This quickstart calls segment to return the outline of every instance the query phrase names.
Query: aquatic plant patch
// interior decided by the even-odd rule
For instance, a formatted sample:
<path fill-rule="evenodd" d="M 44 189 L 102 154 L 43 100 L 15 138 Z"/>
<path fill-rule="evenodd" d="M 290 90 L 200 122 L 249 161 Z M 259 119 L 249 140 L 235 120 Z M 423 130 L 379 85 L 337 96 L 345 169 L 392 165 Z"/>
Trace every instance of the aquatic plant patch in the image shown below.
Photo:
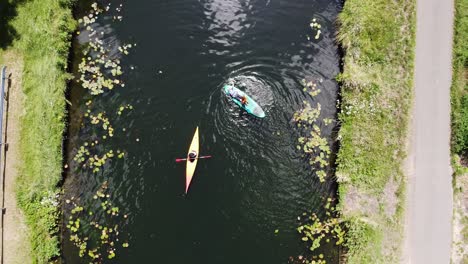
<path fill-rule="evenodd" d="M 332 244 L 336 246 L 340 246 L 345 242 L 346 228 L 345 223 L 342 222 L 340 218 L 340 213 L 333 204 L 337 202 L 331 198 L 327 198 L 324 207 L 325 211 L 324 215 L 320 217 L 315 213 L 312 212 L 308 213 L 304 212 L 301 216 L 297 217 L 300 224 L 297 230 L 301 237 L 302 241 L 306 244 L 309 249 L 310 253 L 303 256 L 303 255 L 290 259 L 290 263 L 310 263 L 323 264 L 327 263 L 327 256 L 321 253 L 315 253 L 319 248 L 325 244 Z"/>
<path fill-rule="evenodd" d="M 70 241 L 79 248 L 79 256 L 88 260 L 92 263 L 101 263 L 106 259 L 111 259 L 115 258 L 118 250 L 129 247 L 128 241 L 123 239 L 124 234 L 119 231 L 120 225 L 124 224 L 128 216 L 127 214 L 122 214 L 120 208 L 114 205 L 111 200 L 111 196 L 108 193 L 108 183 L 104 182 L 93 197 L 94 202 L 87 202 L 88 206 L 86 208 L 80 205 L 80 201 L 72 197 L 64 202 L 70 205 L 71 213 L 68 219 L 66 226 L 70 233 Z M 93 219 L 96 206 L 105 213 L 105 217 L 100 216 Z M 99 208 L 94 204 L 100 204 Z"/>
<path fill-rule="evenodd" d="M 118 108 L 108 111 L 98 110 L 93 102 L 101 96 L 115 92 L 115 88 L 124 88 L 125 84 L 122 79 L 125 71 L 121 65 L 121 57 L 129 54 L 129 50 L 136 44 L 126 44 L 116 47 L 104 41 L 105 33 L 94 30 L 94 23 L 98 23 L 100 16 L 112 17 L 114 21 L 122 21 L 122 15 L 113 15 L 109 13 L 114 10 L 119 14 L 122 10 L 122 4 L 112 10 L 111 4 L 102 6 L 97 3 L 93 3 L 89 12 L 79 20 L 80 26 L 79 34 L 87 36 L 88 42 L 84 44 L 81 62 L 78 66 L 78 75 L 77 82 L 91 94 L 91 99 L 86 102 L 81 127 L 85 128 L 87 140 L 77 147 L 73 160 L 74 172 L 79 173 L 84 177 L 97 177 L 97 173 L 105 169 L 107 164 L 111 164 L 111 160 L 116 158 L 121 159 L 125 157 L 125 151 L 120 149 L 112 149 L 107 142 L 112 138 L 125 136 L 120 131 L 125 131 L 125 127 L 117 131 L 115 125 L 122 114 L 133 110 L 133 106 L 129 104 L 121 104 Z M 121 226 L 127 224 L 127 215 L 121 213 L 121 209 L 111 200 L 111 189 L 107 179 L 96 192 L 92 200 L 79 200 L 72 197 L 65 201 L 71 206 L 65 206 L 70 210 L 66 226 L 69 233 L 69 239 L 79 249 L 78 253 L 80 257 L 88 260 L 92 263 L 101 263 L 108 259 L 112 259 L 117 256 L 117 252 L 129 246 L 129 241 L 122 241 Z"/>
<path fill-rule="evenodd" d="M 304 107 L 295 113 L 294 114 L 293 119 L 297 127 L 301 130 L 302 134 L 298 139 L 297 149 L 303 152 L 307 156 L 309 163 L 314 169 L 315 173 L 321 182 L 325 182 L 327 175 L 327 171 L 329 168 L 329 163 L 331 151 L 328 139 L 323 136 L 320 127 L 316 124 L 321 116 L 321 106 L 318 102 L 316 106 L 312 106 L 308 101 L 303 101 Z M 306 82 L 304 79 L 303 83 L 304 87 L 303 90 L 313 97 L 320 93 L 320 89 L 317 88 L 316 82 L 310 81 Z M 329 125 L 333 123 L 331 118 L 327 118 L 325 124 Z"/>

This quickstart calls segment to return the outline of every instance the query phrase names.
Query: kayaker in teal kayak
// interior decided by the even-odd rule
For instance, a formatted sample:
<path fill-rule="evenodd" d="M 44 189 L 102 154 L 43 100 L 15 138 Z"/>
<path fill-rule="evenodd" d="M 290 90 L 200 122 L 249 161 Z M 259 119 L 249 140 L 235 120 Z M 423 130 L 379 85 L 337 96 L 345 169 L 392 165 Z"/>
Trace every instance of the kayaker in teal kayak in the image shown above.
<path fill-rule="evenodd" d="M 228 97 L 232 99 L 232 101 L 250 114 L 260 118 L 264 118 L 265 114 L 263 110 L 255 101 L 255 100 L 250 97 L 243 91 L 231 85 L 225 85 L 223 88 L 225 93 Z"/>
<path fill-rule="evenodd" d="M 231 89 L 233 88 L 229 89 L 229 94 L 230 92 L 231 97 L 238 99 L 241 103 L 241 104 L 245 106 L 248 103 L 247 98 L 242 92 L 236 89 Z"/>
<path fill-rule="evenodd" d="M 242 96 L 240 100 L 242 104 L 243 106 L 244 104 L 244 106 L 248 104 L 247 99 L 245 96 Z"/>

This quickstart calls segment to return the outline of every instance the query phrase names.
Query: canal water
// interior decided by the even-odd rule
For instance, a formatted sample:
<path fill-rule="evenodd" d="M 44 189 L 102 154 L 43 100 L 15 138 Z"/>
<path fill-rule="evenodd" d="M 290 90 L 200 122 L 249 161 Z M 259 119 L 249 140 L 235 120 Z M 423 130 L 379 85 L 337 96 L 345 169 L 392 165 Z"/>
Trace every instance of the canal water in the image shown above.
<path fill-rule="evenodd" d="M 342 0 L 112 0 L 109 12 L 102 15 L 90 26 L 101 34 L 105 45 L 116 47 L 129 43 L 136 43 L 129 55 L 120 57 L 125 85 L 94 98 L 74 80 L 71 88 L 69 133 L 67 143 L 68 167 L 64 185 L 65 197 L 95 209 L 95 213 L 82 220 L 95 221 L 108 216 L 99 212 L 99 205 L 93 197 L 105 181 L 111 202 L 127 217 L 117 219 L 121 240 L 129 243 L 129 247 L 117 250 L 115 259 L 103 261 L 111 263 L 233 263 L 287 263 L 289 257 L 304 254 L 307 250 L 296 230 L 298 223 L 297 217 L 304 212 L 323 213 L 323 198 L 335 192 L 332 183 L 320 183 L 301 151 L 297 150 L 297 139 L 300 134 L 292 120 L 293 114 L 304 106 L 304 101 L 322 105 L 322 118 L 335 118 L 338 87 L 334 79 L 339 70 L 340 59 L 335 39 L 335 22 Z M 108 161 L 98 173 L 83 169 L 73 158 L 82 144 L 98 138 L 98 131 L 84 125 L 87 100 L 93 100 L 94 109 L 107 112 L 115 132 L 99 149 L 102 153 L 110 149 L 125 151 L 125 158 Z M 225 97 L 221 90 L 225 83 L 233 83 L 253 97 L 266 113 L 265 119 L 254 118 L 242 111 Z M 185 163 L 176 163 L 175 158 L 185 157 L 197 125 L 200 131 L 200 155 L 212 155 L 211 159 L 199 160 L 188 195 L 184 193 Z M 78 255 L 79 250 L 69 241 L 70 233 L 63 228 L 63 258 L 65 263 L 86 263 Z M 86 28 L 75 40 L 73 62 L 75 73 L 81 60 L 80 51 L 87 45 Z M 303 79 L 315 81 L 322 92 L 313 98 L 303 91 Z M 321 35 L 315 40 L 316 31 L 309 26 L 314 17 L 321 26 Z M 331 141 L 332 126 L 322 125 L 322 134 Z M 122 105 L 130 105 L 134 108 L 119 115 L 113 113 Z M 80 1 L 78 15 L 89 9 L 90 2 Z M 327 248 L 325 254 L 336 260 L 337 248 Z M 70 214 L 70 206 L 64 202 L 64 226 Z M 121 12 L 114 10 L 122 4 Z"/>

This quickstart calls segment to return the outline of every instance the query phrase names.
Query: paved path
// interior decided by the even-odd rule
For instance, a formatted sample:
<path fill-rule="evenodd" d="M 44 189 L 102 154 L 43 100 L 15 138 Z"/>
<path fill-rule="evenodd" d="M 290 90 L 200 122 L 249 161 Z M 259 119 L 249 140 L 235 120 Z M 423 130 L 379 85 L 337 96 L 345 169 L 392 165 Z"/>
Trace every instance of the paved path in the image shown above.
<path fill-rule="evenodd" d="M 450 263 L 452 229 L 451 231 L 452 215 L 452 191 L 449 147 L 450 131 L 450 100 L 452 39 L 453 23 L 453 0 L 417 0 L 416 60 L 415 65 L 415 105 L 413 111 L 413 134 L 410 159 L 412 164 L 408 188 L 407 229 L 407 257 L 404 263 L 419 264 L 441 264 Z"/>

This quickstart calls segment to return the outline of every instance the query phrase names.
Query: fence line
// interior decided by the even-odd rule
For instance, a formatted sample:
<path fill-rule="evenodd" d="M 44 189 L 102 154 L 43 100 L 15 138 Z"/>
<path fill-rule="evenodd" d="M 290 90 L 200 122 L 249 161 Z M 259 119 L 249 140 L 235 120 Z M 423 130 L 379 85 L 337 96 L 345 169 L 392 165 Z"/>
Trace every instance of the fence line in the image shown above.
<path fill-rule="evenodd" d="M 3 117 L 4 103 L 5 95 L 4 90 L 5 82 L 8 78 L 6 75 L 6 66 L 3 66 L 2 69 L 2 79 L 1 83 L 0 102 L 0 134 L 3 135 Z M 3 146 L 4 144 L 3 140 L 3 136 L 1 137 L 0 138 L 0 146 Z M 1 150 L 0 152 L 0 162 L 1 160 Z"/>
<path fill-rule="evenodd" d="M 4 90 L 5 84 L 8 78 L 6 74 L 6 66 L 3 66 L 1 72 L 1 80 L 0 103 L 0 167 L 5 167 L 1 163 L 2 151 L 6 151 L 5 144 L 3 141 L 3 112 L 4 108 L 5 94 Z M 1 256 L 0 263 L 3 264 L 4 262 L 4 225 L 5 203 L 5 175 L 4 170 L 1 171 L 2 183 L 2 192 L 1 215 Z"/>

